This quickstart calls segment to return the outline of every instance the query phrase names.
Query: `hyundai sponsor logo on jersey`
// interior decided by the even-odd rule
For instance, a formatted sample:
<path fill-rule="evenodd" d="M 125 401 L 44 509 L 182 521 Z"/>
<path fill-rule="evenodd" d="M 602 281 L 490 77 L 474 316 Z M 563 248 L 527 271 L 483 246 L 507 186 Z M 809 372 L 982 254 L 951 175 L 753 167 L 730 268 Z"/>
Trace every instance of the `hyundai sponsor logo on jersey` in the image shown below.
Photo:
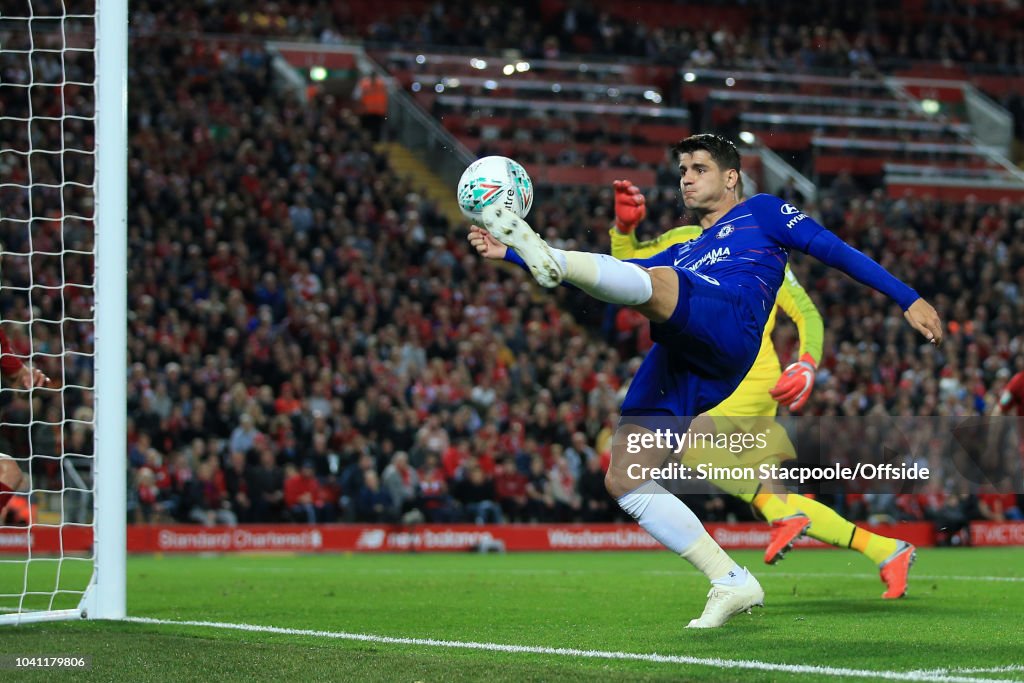
<path fill-rule="evenodd" d="M 792 229 L 796 224 L 805 219 L 807 215 L 803 213 L 796 207 L 789 203 L 785 203 L 780 208 L 781 213 L 786 216 L 794 216 L 786 224 L 786 229 Z"/>
<path fill-rule="evenodd" d="M 799 214 L 790 219 L 786 224 L 786 228 L 791 229 L 798 223 L 803 220 L 807 218 L 807 215 L 803 213 L 799 213 Z"/>

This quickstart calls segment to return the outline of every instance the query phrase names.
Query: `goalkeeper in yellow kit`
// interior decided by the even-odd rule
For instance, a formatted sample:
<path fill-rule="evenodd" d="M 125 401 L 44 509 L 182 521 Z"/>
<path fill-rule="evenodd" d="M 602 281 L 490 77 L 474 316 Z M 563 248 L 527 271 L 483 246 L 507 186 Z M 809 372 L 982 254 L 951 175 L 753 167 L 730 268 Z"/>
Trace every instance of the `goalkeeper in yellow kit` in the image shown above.
<path fill-rule="evenodd" d="M 773 422 L 780 402 L 797 411 L 806 403 L 815 380 L 815 372 L 822 353 L 823 327 L 821 316 L 806 292 L 787 266 L 783 283 L 778 292 L 776 305 L 766 323 L 759 351 L 753 366 L 735 392 L 708 414 L 720 431 L 766 434 L 767 445 L 740 455 L 741 464 L 756 467 L 760 462 L 781 461 L 795 458 L 795 450 L 784 428 L 766 429 L 765 422 Z M 915 556 L 915 547 L 906 542 L 872 533 L 851 523 L 830 508 L 810 498 L 793 493 L 768 491 L 762 483 L 714 482 L 755 507 L 771 525 L 771 537 L 765 556 L 765 563 L 774 564 L 804 534 L 838 547 L 849 547 L 862 553 L 879 566 L 882 580 L 888 586 L 882 598 L 900 598 L 906 593 L 908 573 Z M 671 245 L 688 241 L 702 234 L 701 226 L 682 226 L 670 230 L 650 241 L 639 242 L 635 234 L 636 227 L 646 216 L 645 200 L 639 189 L 628 180 L 615 181 L 615 223 L 610 231 L 612 256 L 619 259 L 645 258 L 659 253 Z M 797 324 L 800 340 L 800 359 L 782 371 L 771 338 L 779 307 Z M 720 449 L 691 447 L 683 457 L 690 462 L 720 462 L 724 458 L 731 458 L 734 465 L 736 456 Z"/>

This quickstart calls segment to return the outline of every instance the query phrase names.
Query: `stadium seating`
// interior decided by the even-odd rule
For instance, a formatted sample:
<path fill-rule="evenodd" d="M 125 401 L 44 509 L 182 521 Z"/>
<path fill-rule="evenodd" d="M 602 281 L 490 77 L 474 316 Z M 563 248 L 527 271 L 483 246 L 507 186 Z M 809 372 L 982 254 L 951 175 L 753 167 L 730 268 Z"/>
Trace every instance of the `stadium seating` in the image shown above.
<path fill-rule="evenodd" d="M 788 74 L 708 69 L 684 69 L 682 96 L 707 108 L 706 123 L 735 135 L 744 130 L 753 133 L 767 146 L 785 155 L 801 171 L 825 185 L 843 170 L 862 178 L 866 186 L 889 185 L 892 196 L 902 196 L 911 182 L 916 192 L 985 192 L 986 188 L 976 187 L 960 190 L 955 181 L 985 179 L 991 192 L 985 199 L 1024 196 L 1024 176 L 1009 170 L 974 140 L 974 131 L 967 121 L 962 88 L 949 86 L 945 99 L 948 110 L 941 115 L 928 115 L 910 94 L 938 96 L 934 90 L 924 91 L 920 85 L 906 90 L 890 81 L 806 74 Z"/>
<path fill-rule="evenodd" d="M 576 430 L 600 453 L 614 420 L 618 394 L 633 371 L 640 341 L 635 330 L 617 328 L 614 314 L 569 291 L 538 294 L 521 274 L 470 258 L 460 230 L 423 197 L 417 179 L 400 176 L 360 129 L 349 101 L 328 92 L 301 103 L 277 94 L 261 41 L 199 38 L 187 45 L 160 32 L 171 17 L 144 10 L 135 16 L 138 69 L 131 76 L 131 320 L 129 404 L 133 482 L 155 468 L 171 511 L 187 519 L 188 481 L 203 461 L 215 466 L 211 479 L 241 519 L 285 519 L 281 506 L 246 510 L 235 504 L 230 443 L 248 446 L 243 470 L 253 483 L 284 489 L 279 467 L 312 461 L 325 495 L 343 503 L 339 513 L 356 515 L 363 463 L 382 472 L 398 451 L 405 451 L 431 485 L 437 514 L 458 514 L 452 495 L 463 473 L 510 460 L 539 486 Z M 718 126 L 744 126 L 785 155 L 808 147 L 809 172 L 825 180 L 820 199 L 804 203 L 807 210 L 940 304 L 951 323 L 942 356 L 921 348 L 897 310 L 847 280 L 826 275 L 808 259 L 795 257 L 793 266 L 824 314 L 827 334 L 821 375 L 807 410 L 810 414 L 975 414 L 991 404 L 1010 374 L 1024 368 L 1018 352 L 1024 311 L 1018 272 L 1024 265 L 1024 215 L 1017 203 L 887 194 L 871 179 L 911 174 L 998 181 L 1004 172 L 961 139 L 965 118 L 957 102 L 948 102 L 948 122 L 938 123 L 870 77 L 758 75 L 748 66 L 729 71 L 733 86 L 712 68 L 614 58 L 578 60 L 544 54 L 541 39 L 535 53 L 494 60 L 485 34 L 467 34 L 480 44 L 414 50 L 417 22 L 389 24 L 381 3 L 358 1 L 259 32 L 285 36 L 320 36 L 352 29 L 373 40 L 391 34 L 400 45 L 374 45 L 371 52 L 453 134 L 476 150 L 508 153 L 528 161 L 535 181 L 560 186 L 539 200 L 530 219 L 560 243 L 606 250 L 611 207 L 608 181 L 620 172 L 654 187 L 666 144 L 705 123 L 687 119 L 698 103 Z M 250 24 L 207 8 L 179 8 L 172 12 L 175 25 L 200 31 L 248 32 Z M 678 221 L 677 191 L 651 191 L 645 237 Z M 796 356 L 794 329 L 782 323 L 776 341 L 784 362 Z M 859 174 L 864 186 L 845 186 L 827 181 L 841 169 Z M 736 13 L 760 11 L 730 5 L 710 16 L 728 27 Z M 558 163 L 568 147 L 578 156 L 604 155 L 597 164 Z M 409 1 L 400 13 L 427 17 L 430 3 Z M 543 2 L 546 19 L 559 20 L 566 7 Z M 439 36 L 455 18 L 429 16 Z M 278 26 L 270 7 L 260 25 Z M 242 414 L 252 415 L 254 433 L 247 432 Z"/>
<path fill-rule="evenodd" d="M 500 154 L 520 159 L 532 174 L 548 184 L 606 184 L 609 178 L 619 177 L 631 169 L 642 168 L 639 177 L 653 185 L 654 174 L 649 171 L 665 163 L 669 146 L 688 133 L 688 110 L 664 105 L 660 84 L 642 82 L 643 69 L 602 61 L 581 63 L 556 60 L 510 58 L 483 52 L 476 56 L 439 53 L 391 51 L 377 55 L 398 83 L 409 90 L 420 105 L 434 114 L 446 129 L 477 155 Z"/>

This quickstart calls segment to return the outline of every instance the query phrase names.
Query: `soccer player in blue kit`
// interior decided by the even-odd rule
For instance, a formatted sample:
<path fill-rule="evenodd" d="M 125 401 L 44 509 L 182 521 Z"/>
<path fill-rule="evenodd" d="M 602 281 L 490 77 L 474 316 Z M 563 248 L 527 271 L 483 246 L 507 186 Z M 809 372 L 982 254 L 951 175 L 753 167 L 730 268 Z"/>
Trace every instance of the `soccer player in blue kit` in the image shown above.
<path fill-rule="evenodd" d="M 604 254 L 552 249 L 524 220 L 495 204 L 483 209 L 484 229 L 473 225 L 468 239 L 483 257 L 512 261 L 527 269 L 542 286 L 572 285 L 602 301 L 632 307 L 650 320 L 653 345 L 633 379 L 621 407 L 621 420 L 613 441 L 611 464 L 605 478 L 606 488 L 621 507 L 658 541 L 693 564 L 712 584 L 703 614 L 689 623 L 690 628 L 721 627 L 732 615 L 763 604 L 764 592 L 754 576 L 736 564 L 711 537 L 691 510 L 651 477 L 637 477 L 636 472 L 663 466 L 666 448 L 638 449 L 635 445 L 670 418 L 674 433 L 685 434 L 692 420 L 728 397 L 743 379 L 758 353 L 763 329 L 773 307 L 791 248 L 805 252 L 889 296 L 900 305 L 909 324 L 937 346 L 942 340 L 942 325 L 934 308 L 878 264 L 845 243 L 790 203 L 763 193 L 739 202 L 740 156 L 734 144 L 721 136 L 704 134 L 687 137 L 674 147 L 685 205 L 699 220 L 704 232 L 694 240 L 673 245 L 653 257 L 623 261 Z M 715 432 L 712 422 L 694 431 Z"/>

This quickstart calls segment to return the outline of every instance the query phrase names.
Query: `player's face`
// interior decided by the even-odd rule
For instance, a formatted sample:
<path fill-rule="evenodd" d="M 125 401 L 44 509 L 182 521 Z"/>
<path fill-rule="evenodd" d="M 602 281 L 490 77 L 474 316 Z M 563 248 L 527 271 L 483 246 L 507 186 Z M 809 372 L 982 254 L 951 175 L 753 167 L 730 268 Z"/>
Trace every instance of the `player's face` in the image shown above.
<path fill-rule="evenodd" d="M 697 150 L 691 154 L 683 154 L 679 156 L 680 188 L 683 194 L 684 204 L 689 210 L 713 210 L 725 199 L 733 195 L 737 174 L 735 170 L 722 170 L 706 150 Z"/>

